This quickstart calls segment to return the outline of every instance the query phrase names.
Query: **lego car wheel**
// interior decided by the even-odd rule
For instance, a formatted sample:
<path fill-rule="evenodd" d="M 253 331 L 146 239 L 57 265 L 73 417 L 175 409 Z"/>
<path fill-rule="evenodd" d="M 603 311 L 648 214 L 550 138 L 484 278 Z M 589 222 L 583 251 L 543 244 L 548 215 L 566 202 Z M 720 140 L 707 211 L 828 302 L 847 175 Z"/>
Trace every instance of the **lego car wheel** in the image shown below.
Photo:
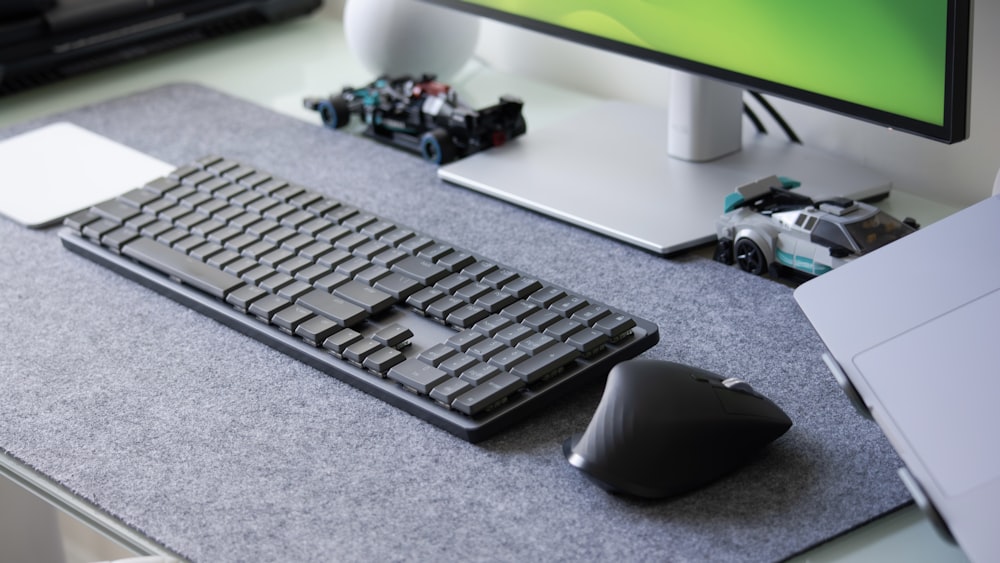
<path fill-rule="evenodd" d="M 767 261 L 763 252 L 757 244 L 748 238 L 741 238 L 735 242 L 734 252 L 736 261 L 743 270 L 749 273 L 757 275 L 761 275 L 767 272 L 768 266 Z"/>
<path fill-rule="evenodd" d="M 437 164 L 441 164 L 449 162 L 455 159 L 456 151 L 452 139 L 446 130 L 438 128 L 428 132 L 422 135 L 420 141 L 420 148 L 423 158 L 428 161 Z"/>
<path fill-rule="evenodd" d="M 527 129 L 526 122 L 523 116 L 519 116 L 514 126 L 513 136 L 516 137 L 525 134 Z"/>
<path fill-rule="evenodd" d="M 347 102 L 343 97 L 335 96 L 320 103 L 317 108 L 324 126 L 336 129 L 343 127 L 347 124 L 350 118 L 350 113 Z"/>

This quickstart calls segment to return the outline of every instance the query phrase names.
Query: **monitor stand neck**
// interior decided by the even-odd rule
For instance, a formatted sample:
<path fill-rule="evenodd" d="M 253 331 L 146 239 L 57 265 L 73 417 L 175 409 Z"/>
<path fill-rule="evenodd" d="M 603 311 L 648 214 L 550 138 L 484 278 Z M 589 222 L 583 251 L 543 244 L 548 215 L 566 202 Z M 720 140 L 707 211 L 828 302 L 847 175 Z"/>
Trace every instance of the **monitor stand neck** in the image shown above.
<path fill-rule="evenodd" d="M 616 101 L 602 102 L 573 118 L 533 131 L 508 144 L 479 153 L 439 168 L 441 178 L 666 256 L 715 240 L 715 220 L 722 214 L 725 197 L 738 186 L 774 174 L 791 177 L 802 182 L 801 192 L 814 197 L 846 196 L 860 199 L 884 196 L 892 185 L 885 177 L 861 165 L 818 150 L 787 142 L 784 138 L 742 131 L 742 102 L 738 88 L 680 74 L 671 78 L 683 92 L 672 91 L 672 112 Z"/>
<path fill-rule="evenodd" d="M 742 147 L 743 89 L 720 82 L 675 70 L 671 76 L 671 88 L 669 104 L 667 151 L 670 157 L 692 162 L 708 162 L 738 152 Z"/>

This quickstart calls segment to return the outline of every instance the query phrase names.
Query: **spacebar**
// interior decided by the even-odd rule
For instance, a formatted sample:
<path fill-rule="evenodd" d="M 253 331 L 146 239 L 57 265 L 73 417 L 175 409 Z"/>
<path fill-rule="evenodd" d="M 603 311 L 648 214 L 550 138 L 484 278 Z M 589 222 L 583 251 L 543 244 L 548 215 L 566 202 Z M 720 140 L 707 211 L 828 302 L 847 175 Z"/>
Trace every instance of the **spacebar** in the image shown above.
<path fill-rule="evenodd" d="M 229 292 L 244 284 L 239 278 L 147 238 L 138 238 L 125 245 L 120 252 L 147 266 L 221 299 Z"/>

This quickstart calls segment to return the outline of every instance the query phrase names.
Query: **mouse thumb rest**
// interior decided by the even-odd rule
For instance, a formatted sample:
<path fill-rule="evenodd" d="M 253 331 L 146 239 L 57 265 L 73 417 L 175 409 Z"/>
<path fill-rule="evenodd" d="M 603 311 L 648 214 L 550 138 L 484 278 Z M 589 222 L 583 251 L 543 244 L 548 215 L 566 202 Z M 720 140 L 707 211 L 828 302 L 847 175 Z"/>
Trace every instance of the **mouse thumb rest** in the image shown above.
<path fill-rule="evenodd" d="M 616 366 L 609 375 L 604 394 L 587 428 L 564 442 L 563 451 L 569 463 L 607 491 L 649 498 L 660 498 L 677 495 L 706 485 L 742 466 L 759 450 L 786 432 L 793 423 L 778 406 L 743 383 L 734 386 L 733 381 L 700 369 L 673 363 L 647 360 L 633 360 Z"/>

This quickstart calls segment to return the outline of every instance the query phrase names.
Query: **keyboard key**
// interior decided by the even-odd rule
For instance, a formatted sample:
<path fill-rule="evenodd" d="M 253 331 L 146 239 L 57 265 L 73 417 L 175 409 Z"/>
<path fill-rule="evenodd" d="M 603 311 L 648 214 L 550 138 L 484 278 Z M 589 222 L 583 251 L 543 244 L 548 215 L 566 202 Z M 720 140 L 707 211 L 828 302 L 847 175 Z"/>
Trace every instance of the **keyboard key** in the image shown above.
<path fill-rule="evenodd" d="M 629 317 L 619 314 L 615 314 L 601 319 L 594 324 L 593 328 L 598 330 L 609 336 L 612 342 L 616 342 L 628 336 L 632 333 L 632 329 L 636 326 L 636 322 Z"/>
<path fill-rule="evenodd" d="M 102 236 L 119 227 L 117 222 L 107 219 L 101 218 L 84 226 L 82 230 L 83 235 L 99 243 Z M 169 224 L 168 226 L 157 234 L 159 234 L 170 229 Z"/>
<path fill-rule="evenodd" d="M 350 278 L 339 273 L 329 273 L 313 283 L 314 287 L 329 293 L 339 286 L 350 281 Z"/>
<path fill-rule="evenodd" d="M 256 300 L 268 295 L 266 291 L 251 285 L 246 285 L 228 294 L 225 300 L 242 312 L 247 312 L 249 306 Z"/>
<path fill-rule="evenodd" d="M 482 320 L 474 325 L 473 329 L 487 336 L 492 337 L 496 335 L 501 330 L 513 324 L 510 320 L 498 315 L 492 315 L 489 317 Z"/>
<path fill-rule="evenodd" d="M 513 295 L 519 299 L 524 299 L 542 287 L 539 281 L 530 278 L 520 277 L 503 286 L 502 290 Z"/>
<path fill-rule="evenodd" d="M 492 313 L 497 313 L 516 301 L 514 297 L 499 290 L 495 290 L 483 295 L 476 300 L 475 304 Z"/>
<path fill-rule="evenodd" d="M 451 408 L 452 403 L 456 398 L 472 388 L 471 384 L 462 380 L 445 375 L 448 379 L 431 389 L 430 397 L 434 399 L 444 406 Z"/>
<path fill-rule="evenodd" d="M 423 248 L 416 254 L 421 258 L 436 262 L 443 257 L 454 251 L 450 246 L 438 243 Z"/>
<path fill-rule="evenodd" d="M 297 271 L 293 277 L 298 280 L 311 284 L 315 284 L 316 282 L 329 274 L 327 269 L 317 264 L 313 264 Z"/>
<path fill-rule="evenodd" d="M 518 364 L 528 359 L 527 354 L 518 350 L 511 348 L 507 348 L 492 356 L 487 363 L 495 366 L 505 371 L 509 371 Z"/>
<path fill-rule="evenodd" d="M 566 296 L 565 292 L 557 288 L 551 287 L 543 287 L 530 295 L 527 300 L 542 307 L 547 308 L 559 300 Z"/>
<path fill-rule="evenodd" d="M 466 303 L 457 297 L 446 295 L 431 303 L 426 310 L 427 314 L 438 319 L 444 320 L 453 312 L 466 305 Z"/>
<path fill-rule="evenodd" d="M 462 328 L 467 328 L 471 327 L 481 320 L 489 316 L 489 312 L 481 307 L 474 305 L 463 305 L 463 306 L 449 313 L 445 319 L 448 324 Z"/>
<path fill-rule="evenodd" d="M 435 287 L 450 294 L 454 294 L 457 290 L 471 282 L 470 279 L 460 274 L 453 274 L 446 277 L 436 283 Z"/>
<path fill-rule="evenodd" d="M 465 330 L 449 338 L 446 343 L 458 351 L 465 352 L 471 347 L 486 338 L 482 334 L 469 330 Z"/>
<path fill-rule="evenodd" d="M 205 261 L 212 256 L 224 250 L 222 246 L 214 242 L 208 241 L 203 244 L 191 249 L 188 253 L 191 257 L 201 261 Z M 141 233 L 145 236 L 153 236 L 152 231 L 157 230 L 151 226 L 147 229 L 145 227 Z"/>
<path fill-rule="evenodd" d="M 455 251 L 438 259 L 437 264 L 445 268 L 451 272 L 460 272 L 462 269 L 475 262 L 475 259 L 472 255 L 465 252 Z"/>
<path fill-rule="evenodd" d="M 491 288 L 484 284 L 476 282 L 464 285 L 455 291 L 455 296 L 460 298 L 469 303 L 473 303 L 484 295 L 491 292 Z"/>
<path fill-rule="evenodd" d="M 354 257 L 341 263 L 336 267 L 336 271 L 352 278 L 362 271 L 366 269 L 370 266 L 370 263 L 362 258 Z"/>
<path fill-rule="evenodd" d="M 71 215 L 64 220 L 64 225 L 78 232 L 81 232 L 83 227 L 88 224 L 98 220 L 101 217 L 88 209 L 83 211 L 78 212 Z"/>
<path fill-rule="evenodd" d="M 162 243 L 167 246 L 173 246 L 174 244 L 182 239 L 187 237 L 187 233 L 183 229 L 173 228 L 162 233 L 156 237 L 157 242 Z M 209 263 L 217 267 L 220 267 L 239 256 L 238 255 L 231 258 L 225 256 L 226 262 L 221 264 L 219 261 Z"/>
<path fill-rule="evenodd" d="M 315 316 L 299 324 L 294 333 L 313 346 L 321 346 L 325 340 L 341 329 L 339 325 L 331 320 L 321 316 Z"/>
<path fill-rule="evenodd" d="M 590 305 L 579 310 L 572 314 L 571 318 L 588 326 L 591 326 L 602 318 L 610 314 L 610 310 L 608 308 L 598 305 Z"/>
<path fill-rule="evenodd" d="M 504 372 L 493 366 L 480 362 L 470 367 L 461 373 L 460 378 L 474 386 L 476 386 Z"/>
<path fill-rule="evenodd" d="M 373 335 L 373 339 L 387 347 L 395 348 L 399 348 L 409 341 L 414 335 L 412 331 L 404 326 L 394 323 L 380 330 Z"/>
<path fill-rule="evenodd" d="M 380 344 L 369 338 L 362 338 L 347 347 L 343 353 L 344 358 L 359 365 L 361 365 L 365 358 L 369 355 L 382 348 Z"/>
<path fill-rule="evenodd" d="M 498 269 L 497 265 L 490 262 L 483 261 L 479 261 L 470 264 L 463 269 L 462 273 L 478 282 L 482 280 L 487 275 Z"/>
<path fill-rule="evenodd" d="M 495 289 L 499 289 L 508 283 L 518 278 L 518 274 L 510 270 L 503 269 L 499 269 L 492 272 L 483 277 L 482 282 Z"/>
<path fill-rule="evenodd" d="M 404 361 L 405 357 L 401 352 L 393 348 L 381 348 L 367 356 L 363 361 L 363 367 L 382 376 L 383 376 L 394 366 Z"/>
<path fill-rule="evenodd" d="M 558 313 L 564 317 L 569 317 L 590 304 L 584 299 L 577 296 L 567 296 L 549 306 L 548 309 L 554 312 Z"/>
<path fill-rule="evenodd" d="M 248 312 L 256 316 L 264 322 L 270 322 L 274 315 L 283 309 L 292 305 L 287 299 L 276 295 L 269 295 L 253 302 L 249 307 Z"/>
<path fill-rule="evenodd" d="M 101 237 L 101 243 L 105 246 L 119 252 L 122 246 L 123 245 L 140 236 L 139 233 L 132 229 L 126 227 L 122 227 L 111 231 Z"/>
<path fill-rule="evenodd" d="M 442 362 L 457 353 L 455 350 L 443 344 L 438 344 L 420 353 L 418 359 L 429 365 L 436 367 Z"/>
<path fill-rule="evenodd" d="M 524 321 L 525 319 L 539 310 L 538 306 L 532 303 L 523 300 L 512 303 L 500 312 L 501 315 L 514 321 L 519 323 Z"/>
<path fill-rule="evenodd" d="M 557 341 L 550 336 L 536 333 L 518 343 L 516 346 L 517 349 L 529 355 L 533 356 L 554 345 Z"/>
<path fill-rule="evenodd" d="M 315 316 L 309 309 L 294 304 L 278 312 L 272 317 L 271 322 L 292 335 L 299 325 Z"/>
<path fill-rule="evenodd" d="M 404 241 L 415 236 L 415 232 L 405 229 L 398 228 L 384 234 L 381 238 L 382 241 L 392 246 L 397 247 Z"/>
<path fill-rule="evenodd" d="M 412 255 L 416 255 L 423 249 L 432 246 L 435 241 L 429 237 L 423 236 L 415 236 L 407 239 L 399 244 L 398 248 Z"/>
<path fill-rule="evenodd" d="M 428 395 L 436 386 L 453 379 L 440 369 L 414 359 L 408 359 L 389 369 L 388 378 L 419 394 Z"/>
<path fill-rule="evenodd" d="M 347 260 L 351 259 L 351 254 L 340 249 L 336 249 L 323 254 L 316 260 L 316 263 L 329 269 L 334 269 Z"/>
<path fill-rule="evenodd" d="M 277 293 L 282 288 L 294 282 L 294 278 L 286 274 L 275 271 L 273 275 L 269 276 L 260 283 L 260 287 L 271 293 Z M 269 266 L 263 266 L 269 268 Z"/>
<path fill-rule="evenodd" d="M 499 341 L 510 347 L 515 347 L 518 343 L 531 336 L 536 334 L 532 329 L 524 325 L 518 324 L 514 324 L 498 332 L 495 337 Z"/>
<path fill-rule="evenodd" d="M 298 298 L 297 303 L 335 322 L 343 327 L 351 327 L 363 321 L 368 315 L 365 310 L 340 298 L 322 291 L 314 289 Z"/>
<path fill-rule="evenodd" d="M 439 364 L 437 367 L 446 373 L 454 377 L 458 377 L 462 372 L 479 363 L 477 359 L 466 354 L 460 353 L 456 353 Z"/>
<path fill-rule="evenodd" d="M 609 337 L 603 333 L 591 328 L 587 328 L 569 336 L 566 341 L 567 344 L 574 347 L 586 357 L 590 357 L 594 353 L 602 349 L 609 340 Z"/>
<path fill-rule="evenodd" d="M 119 197 L 118 200 L 137 209 L 141 209 L 146 204 L 161 196 L 152 190 L 148 190 L 144 188 L 136 188 L 136 189 L 126 192 Z"/>
<path fill-rule="evenodd" d="M 324 214 L 333 209 L 340 206 L 340 201 L 324 198 L 315 201 L 308 205 L 306 209 L 315 215 L 322 217 Z"/>
<path fill-rule="evenodd" d="M 447 276 L 448 272 L 446 269 L 427 260 L 416 257 L 409 257 L 394 263 L 391 269 L 396 272 L 416 280 L 426 286 L 432 285 Z"/>
<path fill-rule="evenodd" d="M 120 225 L 140 213 L 139 209 L 117 200 L 109 200 L 92 207 L 92 211 L 101 217 L 111 220 Z"/>
<path fill-rule="evenodd" d="M 452 403 L 453 408 L 468 415 L 474 415 L 495 406 L 500 402 L 505 400 L 525 385 L 521 380 L 510 374 L 501 374 L 490 379 L 457 397 Z"/>
<path fill-rule="evenodd" d="M 324 199 L 320 194 L 306 190 L 304 190 L 288 200 L 288 203 L 300 209 L 308 210 L 309 206 Z M 309 213 L 312 214 L 311 210 Z"/>
<path fill-rule="evenodd" d="M 526 383 L 530 384 L 542 379 L 552 376 L 579 357 L 580 353 L 569 345 L 560 342 L 549 347 L 536 355 L 517 363 L 509 371 Z"/>
<path fill-rule="evenodd" d="M 362 335 L 350 328 L 338 331 L 327 338 L 323 343 L 323 347 L 338 355 L 342 355 L 349 346 L 362 339 Z"/>
<path fill-rule="evenodd" d="M 316 241 L 298 251 L 300 255 L 309 259 L 315 262 L 321 257 L 334 250 L 334 247 L 328 243 L 325 243 L 321 241 Z"/>
<path fill-rule="evenodd" d="M 295 280 L 279 289 L 277 294 L 293 302 L 303 295 L 313 290 L 312 286 L 304 282 L 296 280 Z"/>
<path fill-rule="evenodd" d="M 466 352 L 484 362 L 486 362 L 491 358 L 502 351 L 507 350 L 509 347 L 502 342 L 497 340 L 482 337 L 482 339 L 469 347 Z"/>
<path fill-rule="evenodd" d="M 390 231 L 396 228 L 395 224 L 386 221 L 380 220 L 365 226 L 361 229 L 361 233 L 373 239 L 377 239 L 388 233 Z M 383 243 L 387 245 L 389 243 Z"/>
<path fill-rule="evenodd" d="M 148 183 L 143 187 L 152 192 L 158 196 L 161 196 L 167 192 L 181 185 L 177 178 L 173 178 L 166 177 L 162 178 L 159 178 Z M 192 168 L 192 173 L 196 170 Z"/>
<path fill-rule="evenodd" d="M 379 280 L 391 273 L 386 268 L 375 265 L 370 265 L 369 267 L 357 273 L 355 280 L 369 286 L 373 286 Z"/>
<path fill-rule="evenodd" d="M 383 267 L 391 269 L 394 264 L 410 256 L 401 250 L 391 248 L 372 257 L 372 262 Z"/>
<path fill-rule="evenodd" d="M 439 289 L 428 287 L 414 293 L 406 299 L 406 304 L 418 310 L 422 313 L 435 301 L 447 295 Z"/>
<path fill-rule="evenodd" d="M 391 295 L 398 300 L 403 301 L 424 287 L 418 282 L 400 274 L 395 273 L 391 273 L 377 280 L 374 287 Z"/>
<path fill-rule="evenodd" d="M 375 314 L 382 312 L 392 306 L 395 302 L 395 298 L 388 294 L 377 289 L 356 281 L 350 281 L 336 287 L 333 291 L 333 294 L 357 305 L 361 307 L 370 313 Z"/>
<path fill-rule="evenodd" d="M 559 340 L 565 341 L 572 334 L 583 329 L 585 325 L 569 319 L 562 319 L 545 329 L 544 334 L 551 336 Z"/>
<path fill-rule="evenodd" d="M 245 284 L 239 278 L 215 268 L 149 239 L 138 238 L 123 246 L 122 253 L 144 264 L 222 300 L 229 292 Z"/>
<path fill-rule="evenodd" d="M 339 238 L 333 242 L 334 246 L 341 249 L 352 253 L 354 250 L 368 242 L 369 240 L 365 235 L 358 233 L 352 233 Z"/>

